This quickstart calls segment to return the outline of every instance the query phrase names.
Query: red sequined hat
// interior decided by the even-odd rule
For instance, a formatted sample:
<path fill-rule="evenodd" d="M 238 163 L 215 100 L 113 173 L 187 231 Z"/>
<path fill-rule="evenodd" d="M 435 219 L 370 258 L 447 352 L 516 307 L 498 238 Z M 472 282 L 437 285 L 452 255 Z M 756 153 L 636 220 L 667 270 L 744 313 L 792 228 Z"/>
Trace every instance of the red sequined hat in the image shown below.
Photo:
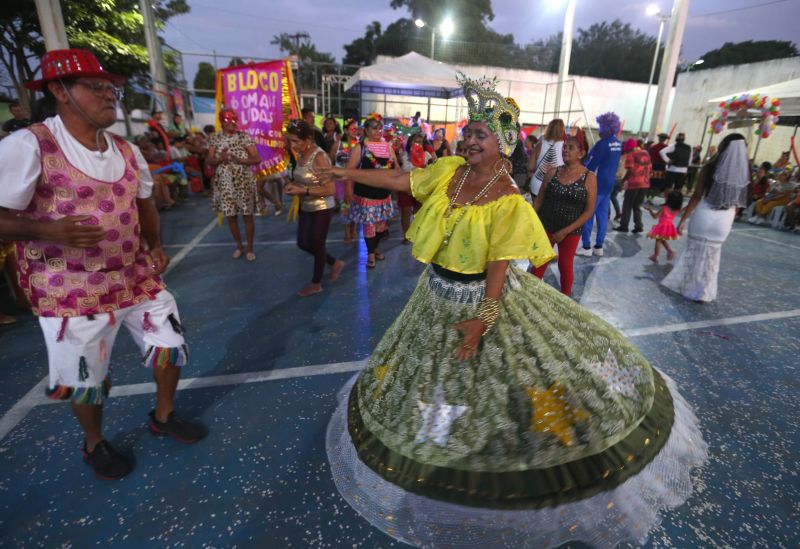
<path fill-rule="evenodd" d="M 43 55 L 41 66 L 42 78 L 25 84 L 26 88 L 36 91 L 42 91 L 48 82 L 56 79 L 81 76 L 90 77 L 101 77 L 109 80 L 115 85 L 121 85 L 127 80 L 125 77 L 113 74 L 106 71 L 92 52 L 81 49 L 50 50 Z"/>

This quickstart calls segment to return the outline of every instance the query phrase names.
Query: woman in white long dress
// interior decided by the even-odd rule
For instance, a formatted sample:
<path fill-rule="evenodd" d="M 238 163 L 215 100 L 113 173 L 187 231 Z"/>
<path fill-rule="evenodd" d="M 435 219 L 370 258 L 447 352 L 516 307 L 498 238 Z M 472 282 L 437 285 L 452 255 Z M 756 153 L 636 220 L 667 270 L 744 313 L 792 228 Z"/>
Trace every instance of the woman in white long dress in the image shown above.
<path fill-rule="evenodd" d="M 701 172 L 698 183 L 678 227 L 678 232 L 682 234 L 688 219 L 688 232 L 687 245 L 674 268 L 663 280 L 661 284 L 691 300 L 702 302 L 713 301 L 716 297 L 721 248 L 730 233 L 737 207 L 746 205 L 749 176 L 749 165 L 745 137 L 735 132 L 725 137 L 721 143 L 717 155 L 708 162 Z"/>

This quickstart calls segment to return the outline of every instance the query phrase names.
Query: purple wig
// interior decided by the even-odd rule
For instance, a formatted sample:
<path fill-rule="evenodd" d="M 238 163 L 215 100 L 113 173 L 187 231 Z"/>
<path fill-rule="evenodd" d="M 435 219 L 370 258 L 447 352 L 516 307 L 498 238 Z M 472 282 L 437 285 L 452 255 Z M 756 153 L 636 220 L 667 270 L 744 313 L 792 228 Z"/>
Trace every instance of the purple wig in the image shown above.
<path fill-rule="evenodd" d="M 596 118 L 599 128 L 599 133 L 601 138 L 605 138 L 617 134 L 620 129 L 620 119 L 615 113 L 611 112 L 602 114 Z"/>

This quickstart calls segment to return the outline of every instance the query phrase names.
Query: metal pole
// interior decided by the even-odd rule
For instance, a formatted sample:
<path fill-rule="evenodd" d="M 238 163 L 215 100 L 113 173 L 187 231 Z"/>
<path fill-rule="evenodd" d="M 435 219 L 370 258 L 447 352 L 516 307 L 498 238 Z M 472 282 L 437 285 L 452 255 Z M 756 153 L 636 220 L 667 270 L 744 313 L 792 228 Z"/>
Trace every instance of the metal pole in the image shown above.
<path fill-rule="evenodd" d="M 759 133 L 758 138 L 753 155 L 752 159 L 751 160 L 752 163 L 755 163 L 757 155 L 760 145 L 762 137 Z"/>
<path fill-rule="evenodd" d="M 666 111 L 676 72 L 681 47 L 687 19 L 690 0 L 674 0 L 670 26 L 665 48 L 664 61 L 661 67 L 653 117 L 652 116 L 648 138 L 654 139 L 659 126 L 665 123 Z"/>
<path fill-rule="evenodd" d="M 555 114 L 554 118 L 558 118 L 560 113 L 560 109 L 562 88 L 562 84 L 568 77 L 575 20 L 576 0 L 568 0 L 565 16 L 560 58 L 557 88 L 555 106 Z"/>
<path fill-rule="evenodd" d="M 164 102 L 165 110 L 168 106 L 168 95 L 166 73 L 164 66 L 161 48 L 161 44 L 156 33 L 155 24 L 155 20 L 150 0 L 140 0 L 140 7 L 143 18 L 146 42 L 150 64 L 150 70 L 153 87 L 153 92 L 156 99 L 161 98 Z"/>
<path fill-rule="evenodd" d="M 215 71 L 218 70 L 218 66 L 217 55 L 216 50 L 212 50 L 213 54 L 214 67 Z"/>
<path fill-rule="evenodd" d="M 667 17 L 665 16 L 660 16 L 659 30 L 652 64 L 646 94 L 642 115 L 637 136 L 641 136 L 647 111 L 650 93 L 657 64 L 659 51 L 660 51 L 660 45 L 664 27 Z"/>
<path fill-rule="evenodd" d="M 431 52 L 430 56 L 432 60 L 434 60 L 435 42 L 435 31 L 431 30 Z"/>
<path fill-rule="evenodd" d="M 35 0 L 36 7 L 39 19 L 41 32 L 44 38 L 47 51 L 62 49 L 68 49 L 69 45 L 65 30 L 62 12 L 59 0 Z"/>
<path fill-rule="evenodd" d="M 338 110 L 337 112 L 340 116 L 343 115 L 342 108 L 342 99 L 341 95 L 342 87 L 341 78 L 339 78 L 336 83 L 337 87 Z M 341 64 L 338 67 L 338 76 L 341 77 Z"/>
<path fill-rule="evenodd" d="M 426 120 L 428 123 L 429 125 L 431 122 L 430 118 L 431 108 L 431 100 L 429 96 L 427 99 L 427 111 Z"/>
<path fill-rule="evenodd" d="M 707 115 L 705 121 L 703 125 L 703 129 L 701 135 L 701 140 L 699 144 L 701 152 L 702 154 L 702 149 L 707 131 L 709 118 L 710 118 L 710 115 Z"/>

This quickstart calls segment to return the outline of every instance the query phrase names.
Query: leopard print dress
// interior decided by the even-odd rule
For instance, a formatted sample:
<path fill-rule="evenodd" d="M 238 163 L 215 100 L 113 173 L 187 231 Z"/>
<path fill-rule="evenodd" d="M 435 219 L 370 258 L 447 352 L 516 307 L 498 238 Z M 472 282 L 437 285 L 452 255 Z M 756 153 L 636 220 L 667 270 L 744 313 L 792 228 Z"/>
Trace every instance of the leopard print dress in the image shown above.
<path fill-rule="evenodd" d="M 225 216 L 248 215 L 262 215 L 265 209 L 263 201 L 259 198 L 256 179 L 251 166 L 225 162 L 218 165 L 216 169 L 216 180 L 212 202 L 212 208 Z M 224 150 L 228 151 L 231 157 L 245 159 L 248 155 L 247 150 L 250 146 L 255 145 L 255 141 L 243 131 L 230 134 L 219 132 L 211 137 L 209 145 L 216 148 L 218 154 Z"/>

